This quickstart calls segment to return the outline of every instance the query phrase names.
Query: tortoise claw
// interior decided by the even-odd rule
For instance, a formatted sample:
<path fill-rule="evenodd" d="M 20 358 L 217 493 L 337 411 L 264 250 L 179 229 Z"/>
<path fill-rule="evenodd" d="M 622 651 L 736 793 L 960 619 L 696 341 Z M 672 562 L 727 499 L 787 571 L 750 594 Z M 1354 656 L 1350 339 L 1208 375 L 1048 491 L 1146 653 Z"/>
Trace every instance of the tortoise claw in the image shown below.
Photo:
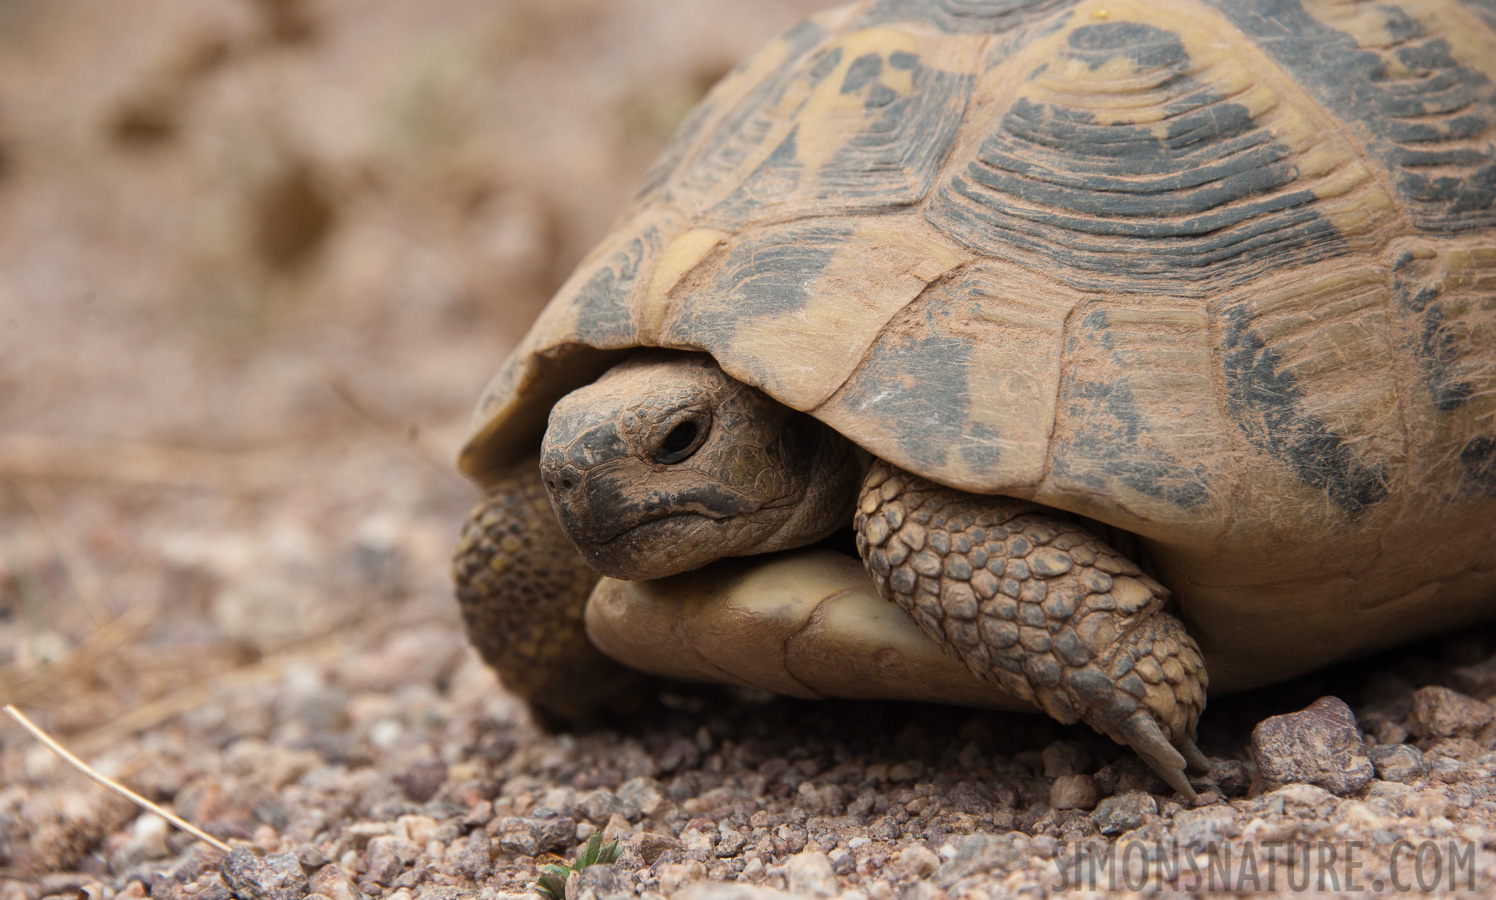
<path fill-rule="evenodd" d="M 1167 739 L 1152 716 L 1145 710 L 1141 710 L 1123 723 L 1119 731 L 1126 742 L 1171 787 L 1193 804 L 1197 798 L 1197 794 L 1185 775 L 1186 757 Z M 1187 747 L 1184 753 L 1202 757 L 1193 743 L 1186 738 Z"/>
<path fill-rule="evenodd" d="M 1201 773 L 1208 773 L 1212 767 L 1209 760 L 1199 749 L 1192 738 L 1187 735 L 1177 740 L 1175 745 L 1182 754 L 1189 768 Z"/>

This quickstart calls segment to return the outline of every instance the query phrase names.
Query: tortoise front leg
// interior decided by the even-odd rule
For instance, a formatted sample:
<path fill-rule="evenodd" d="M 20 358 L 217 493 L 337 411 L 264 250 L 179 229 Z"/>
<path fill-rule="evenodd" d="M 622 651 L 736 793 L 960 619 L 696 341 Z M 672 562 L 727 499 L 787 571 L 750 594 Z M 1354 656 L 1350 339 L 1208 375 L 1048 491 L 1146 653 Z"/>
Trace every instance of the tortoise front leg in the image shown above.
<path fill-rule="evenodd" d="M 601 709 L 610 700 L 637 686 L 640 677 L 602 654 L 588 640 L 584 625 L 585 605 L 598 577 L 583 561 L 556 521 L 534 458 L 517 465 L 510 475 L 493 485 L 490 496 L 472 509 L 454 553 L 453 578 L 469 637 L 485 661 L 496 670 L 507 687 L 528 701 L 545 724 L 578 719 Z"/>
<path fill-rule="evenodd" d="M 1034 702 L 1063 724 L 1083 720 L 1100 732 L 1135 749 L 1176 791 L 1193 801 L 1196 796 L 1185 775 L 1185 767 L 1209 768 L 1193 740 L 1197 720 L 1205 702 L 1206 673 L 1199 649 L 1180 621 L 1162 610 L 1168 592 L 1133 563 L 1069 518 L 1029 502 L 1004 497 L 976 495 L 947 488 L 877 461 L 865 481 L 856 519 L 858 549 L 882 595 L 902 607 L 929 637 L 978 675 Z"/>

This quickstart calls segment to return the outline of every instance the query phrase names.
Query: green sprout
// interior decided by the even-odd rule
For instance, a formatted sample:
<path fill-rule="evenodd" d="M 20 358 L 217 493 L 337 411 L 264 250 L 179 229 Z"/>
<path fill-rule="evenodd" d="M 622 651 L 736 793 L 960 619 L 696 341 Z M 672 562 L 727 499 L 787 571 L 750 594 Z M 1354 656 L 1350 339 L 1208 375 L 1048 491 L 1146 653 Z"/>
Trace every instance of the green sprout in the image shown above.
<path fill-rule="evenodd" d="M 541 894 L 553 900 L 563 900 L 566 881 L 572 872 L 578 872 L 590 866 L 600 864 L 606 865 L 616 861 L 620 853 L 617 840 L 603 844 L 601 834 L 595 833 L 589 837 L 586 845 L 573 864 L 548 864 L 541 867 L 542 875 L 535 881 L 535 886 Z"/>

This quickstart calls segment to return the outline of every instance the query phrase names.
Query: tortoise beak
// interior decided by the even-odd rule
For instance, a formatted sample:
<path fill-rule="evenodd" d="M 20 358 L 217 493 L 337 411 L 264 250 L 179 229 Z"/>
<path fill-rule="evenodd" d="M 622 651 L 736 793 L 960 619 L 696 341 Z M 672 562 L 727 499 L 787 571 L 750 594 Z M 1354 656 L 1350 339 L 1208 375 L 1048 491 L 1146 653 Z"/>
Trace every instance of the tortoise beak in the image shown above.
<path fill-rule="evenodd" d="M 631 456 L 606 461 L 585 470 L 566 462 L 548 466 L 543 459 L 541 471 L 560 525 L 585 557 L 591 557 L 590 549 L 598 549 L 640 526 L 665 518 L 694 515 L 710 519 L 721 519 L 753 511 L 758 506 L 734 489 L 691 471 L 659 471 L 657 467 Z"/>

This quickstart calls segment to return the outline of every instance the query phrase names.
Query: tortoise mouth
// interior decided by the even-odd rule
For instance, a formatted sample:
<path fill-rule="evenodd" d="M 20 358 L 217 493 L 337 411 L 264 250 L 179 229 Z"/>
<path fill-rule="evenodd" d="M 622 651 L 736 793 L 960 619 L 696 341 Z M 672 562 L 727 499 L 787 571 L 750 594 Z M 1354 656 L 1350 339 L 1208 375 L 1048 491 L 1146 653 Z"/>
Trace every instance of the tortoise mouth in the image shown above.
<path fill-rule="evenodd" d="M 575 545 L 587 564 L 601 574 L 623 580 L 640 580 L 660 578 L 703 567 L 699 559 L 700 544 L 711 541 L 711 535 L 696 533 L 717 524 L 723 517 L 700 511 L 660 511 L 647 518 L 622 524 L 610 536 Z"/>
<path fill-rule="evenodd" d="M 753 512 L 751 508 L 722 505 L 718 508 L 706 503 L 691 502 L 683 504 L 666 505 L 629 514 L 620 515 L 610 520 L 597 521 L 587 537 L 590 542 L 598 546 L 607 546 L 665 522 L 699 520 L 704 523 L 715 523 L 735 516 Z"/>
<path fill-rule="evenodd" d="M 662 511 L 634 521 L 621 524 L 615 533 L 594 542 L 598 547 L 607 547 L 634 536 L 643 535 L 648 536 L 650 529 L 663 530 L 669 523 L 678 521 L 683 523 L 692 519 L 698 519 L 710 522 L 720 521 L 723 517 L 705 512 L 691 510 L 687 511 Z"/>

